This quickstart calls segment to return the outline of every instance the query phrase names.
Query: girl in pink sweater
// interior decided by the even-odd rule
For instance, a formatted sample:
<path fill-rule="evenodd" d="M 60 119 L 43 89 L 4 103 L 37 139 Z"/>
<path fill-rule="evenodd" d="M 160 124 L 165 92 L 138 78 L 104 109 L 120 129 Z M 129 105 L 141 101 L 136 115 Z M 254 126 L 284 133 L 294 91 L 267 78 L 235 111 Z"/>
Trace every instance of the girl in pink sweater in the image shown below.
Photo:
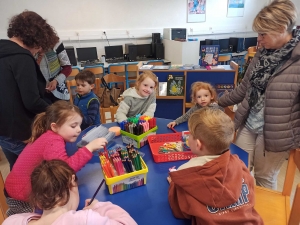
<path fill-rule="evenodd" d="M 2 225 L 12 225 L 16 224 L 25 225 L 36 225 L 40 224 L 47 225 L 67 225 L 71 224 L 92 225 L 137 225 L 135 221 L 131 218 L 129 214 L 120 207 L 109 202 L 100 202 L 95 200 L 88 206 L 90 199 L 86 199 L 86 207 L 82 210 L 76 211 L 79 203 L 79 198 L 77 182 L 77 178 L 73 169 L 66 163 L 60 160 L 53 160 L 49 161 L 42 161 L 42 163 L 34 169 L 31 175 L 31 181 L 32 191 L 30 195 L 30 201 L 33 206 L 43 209 L 43 214 L 28 213 L 16 214 L 7 218 Z"/>
<path fill-rule="evenodd" d="M 28 142 L 28 144 L 19 156 L 12 170 L 9 174 L 5 182 L 5 192 L 9 209 L 6 215 L 12 215 L 17 213 L 32 212 L 32 206 L 28 203 L 29 199 L 28 198 L 31 191 L 30 176 L 34 168 L 44 160 L 59 159 L 63 160 L 68 163 L 71 168 L 78 172 L 93 156 L 92 152 L 101 148 L 108 142 L 105 138 L 98 138 L 81 148 L 73 155 L 69 157 L 67 154 L 65 147 L 66 142 L 75 142 L 81 131 L 80 127 L 82 120 L 82 115 L 79 109 L 70 103 L 65 101 L 57 101 L 46 109 L 45 113 L 38 114 L 32 126 L 32 135 Z"/>

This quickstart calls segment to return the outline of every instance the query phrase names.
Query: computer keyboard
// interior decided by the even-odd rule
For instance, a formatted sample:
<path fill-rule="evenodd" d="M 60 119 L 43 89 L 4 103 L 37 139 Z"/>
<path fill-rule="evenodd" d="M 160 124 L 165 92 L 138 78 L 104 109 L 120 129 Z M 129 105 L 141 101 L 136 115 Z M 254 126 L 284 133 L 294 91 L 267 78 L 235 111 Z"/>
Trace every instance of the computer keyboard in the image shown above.
<path fill-rule="evenodd" d="M 128 60 L 124 59 L 114 59 L 112 60 L 106 60 L 107 63 L 117 63 L 128 62 Z"/>
<path fill-rule="evenodd" d="M 103 66 L 104 64 L 105 63 L 97 62 L 91 62 L 87 63 L 81 63 L 81 67 L 90 66 Z"/>

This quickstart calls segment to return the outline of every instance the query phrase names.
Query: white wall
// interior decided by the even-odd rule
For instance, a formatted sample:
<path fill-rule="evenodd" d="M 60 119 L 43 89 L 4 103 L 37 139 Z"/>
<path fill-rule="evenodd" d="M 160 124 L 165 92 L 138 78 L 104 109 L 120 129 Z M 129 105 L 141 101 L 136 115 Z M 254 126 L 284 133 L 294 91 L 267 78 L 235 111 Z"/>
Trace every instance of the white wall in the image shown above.
<path fill-rule="evenodd" d="M 206 21 L 201 23 L 187 23 L 187 0 L 0 0 L 0 38 L 6 38 L 6 32 L 9 20 L 12 16 L 21 12 L 26 9 L 35 11 L 48 20 L 48 21 L 57 31 L 60 37 L 65 43 L 65 45 L 72 45 L 76 47 L 94 46 L 98 47 L 98 53 L 103 55 L 104 51 L 103 46 L 107 45 L 103 32 L 105 29 L 111 45 L 128 43 L 132 42 L 137 44 L 150 43 L 150 37 L 152 32 L 158 32 L 162 33 L 162 28 L 173 27 L 182 27 L 187 28 L 189 34 L 202 39 L 209 38 L 224 38 L 232 36 L 253 36 L 251 29 L 251 24 L 255 16 L 262 7 L 267 4 L 268 0 L 246 0 L 245 7 L 244 16 L 231 18 L 226 17 L 227 11 L 227 0 L 207 0 L 206 13 Z M 300 11 L 300 0 L 293 0 L 299 9 Z M 300 24 L 300 15 L 297 23 Z"/>

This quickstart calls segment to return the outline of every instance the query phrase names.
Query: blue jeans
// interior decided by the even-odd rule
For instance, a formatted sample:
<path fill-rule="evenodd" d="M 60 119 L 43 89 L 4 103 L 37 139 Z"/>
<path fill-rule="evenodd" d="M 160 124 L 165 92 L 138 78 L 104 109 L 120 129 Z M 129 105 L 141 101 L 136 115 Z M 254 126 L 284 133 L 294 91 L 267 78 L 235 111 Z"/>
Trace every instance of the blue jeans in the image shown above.
<path fill-rule="evenodd" d="M 0 136 L 0 145 L 10 165 L 10 170 L 12 170 L 13 166 L 17 159 L 20 154 L 25 147 L 26 145 L 24 142 L 14 139 L 4 136 Z"/>

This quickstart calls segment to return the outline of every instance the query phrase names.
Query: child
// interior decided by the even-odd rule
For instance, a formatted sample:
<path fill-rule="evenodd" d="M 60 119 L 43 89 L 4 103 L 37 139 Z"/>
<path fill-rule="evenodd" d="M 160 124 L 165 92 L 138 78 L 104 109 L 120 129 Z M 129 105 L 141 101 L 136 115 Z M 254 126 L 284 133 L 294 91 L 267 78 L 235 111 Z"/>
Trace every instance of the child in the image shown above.
<path fill-rule="evenodd" d="M 191 92 L 192 92 L 191 96 L 192 102 L 196 104 L 191 108 L 185 114 L 178 118 L 174 121 L 169 123 L 166 127 L 172 128 L 176 125 L 187 121 L 192 113 L 199 109 L 200 109 L 206 106 L 215 108 L 219 108 L 223 110 L 217 103 L 216 104 L 217 96 L 215 89 L 211 86 L 211 84 L 203 82 L 196 82 L 192 84 Z"/>
<path fill-rule="evenodd" d="M 116 118 L 119 123 L 125 120 L 129 117 L 132 117 L 138 114 L 145 115 L 153 117 L 156 107 L 156 94 L 155 89 L 158 84 L 158 80 L 156 75 L 150 71 L 144 71 L 138 78 L 135 84 L 135 87 L 127 89 L 123 94 L 124 100 L 120 104 L 116 114 Z"/>
<path fill-rule="evenodd" d="M 43 210 L 43 214 L 29 213 L 16 214 L 7 218 L 3 224 L 5 225 L 24 224 L 22 225 L 33 224 L 100 224 L 98 225 L 111 224 L 136 225 L 136 222 L 132 219 L 128 213 L 118 206 L 108 202 L 98 202 L 96 199 L 88 206 L 90 199 L 86 199 L 86 207 L 82 210 L 76 211 L 79 203 L 79 197 L 77 179 L 75 172 L 66 162 L 59 160 L 44 161 L 33 170 L 31 177 L 31 183 L 32 191 L 30 195 L 30 201 L 32 205 Z"/>
<path fill-rule="evenodd" d="M 99 125 L 100 123 L 100 117 L 99 108 L 100 104 L 98 99 L 96 95 L 94 94 L 92 90 L 95 86 L 95 76 L 92 71 L 83 70 L 76 75 L 75 78 L 77 85 L 76 93 L 77 91 L 78 95 L 77 93 L 74 100 L 74 105 L 78 106 L 81 111 L 83 115 L 83 119 L 81 127 L 82 130 L 92 125 Z"/>
<path fill-rule="evenodd" d="M 228 149 L 231 142 L 234 136 L 234 125 L 231 119 L 222 110 L 206 107 L 193 113 L 188 122 L 190 134 L 188 142 L 192 152 L 199 156 L 189 160 L 188 162 L 179 167 L 177 171 L 171 172 L 169 180 L 170 184 L 168 197 L 171 209 L 175 217 L 180 218 L 191 219 L 193 224 L 263 224 L 263 221 L 254 208 L 254 180 L 245 164 L 235 155 L 231 155 Z"/>
<path fill-rule="evenodd" d="M 32 208 L 27 201 L 31 190 L 30 181 L 30 175 L 35 167 L 43 160 L 60 159 L 66 161 L 77 173 L 93 156 L 92 152 L 104 147 L 108 141 L 104 138 L 98 138 L 86 145 L 85 147 L 79 148 L 75 154 L 69 157 L 67 154 L 65 147 L 66 142 L 75 142 L 81 131 L 80 127 L 82 120 L 82 114 L 78 108 L 67 101 L 60 100 L 47 107 L 46 112 L 37 115 L 32 127 L 32 135 L 28 142 L 29 144 L 27 145 L 19 156 L 12 170 L 9 174 L 5 182 L 5 188 L 8 206 L 10 207 L 7 213 L 9 215 L 25 212 L 32 212 Z"/>

